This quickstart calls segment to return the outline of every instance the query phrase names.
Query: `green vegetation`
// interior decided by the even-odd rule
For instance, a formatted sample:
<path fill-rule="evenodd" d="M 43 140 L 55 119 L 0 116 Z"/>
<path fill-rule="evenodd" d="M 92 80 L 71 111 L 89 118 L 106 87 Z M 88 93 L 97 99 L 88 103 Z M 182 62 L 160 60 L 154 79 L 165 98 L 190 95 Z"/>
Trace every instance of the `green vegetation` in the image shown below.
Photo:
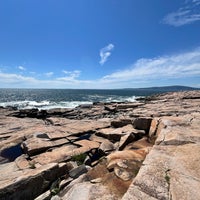
<path fill-rule="evenodd" d="M 165 171 L 165 179 L 168 185 L 168 192 L 170 188 L 170 177 L 168 173 L 169 171 L 170 173 L 170 169 L 169 169 Z"/>
<path fill-rule="evenodd" d="M 60 186 L 59 185 L 61 181 L 61 180 L 59 177 L 57 180 L 53 182 L 50 188 L 51 194 L 53 196 L 57 195 L 60 191 Z"/>
<path fill-rule="evenodd" d="M 166 181 L 169 185 L 170 181 L 170 176 L 167 174 L 166 173 L 165 178 Z"/>
<path fill-rule="evenodd" d="M 82 165 L 84 162 L 87 156 L 87 154 L 85 153 L 81 154 L 72 156 L 71 161 L 73 161 L 77 162 L 77 165 Z"/>
<path fill-rule="evenodd" d="M 36 167 L 34 162 L 29 162 L 29 165 L 30 169 L 35 169 Z"/>
<path fill-rule="evenodd" d="M 60 188 L 56 188 L 58 187 L 51 189 L 51 195 L 53 196 L 57 195 L 60 191 Z"/>

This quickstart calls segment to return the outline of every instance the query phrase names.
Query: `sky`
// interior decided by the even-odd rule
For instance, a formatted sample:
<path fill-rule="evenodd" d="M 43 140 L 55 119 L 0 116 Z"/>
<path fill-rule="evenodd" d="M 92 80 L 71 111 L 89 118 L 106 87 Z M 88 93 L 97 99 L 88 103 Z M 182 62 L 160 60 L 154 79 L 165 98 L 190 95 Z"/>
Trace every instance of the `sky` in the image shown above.
<path fill-rule="evenodd" d="M 96 0 L 0 0 L 0 88 L 45 88 L 100 89 L 133 88 L 176 85 L 182 85 L 196 87 L 200 87 L 200 0 Z"/>

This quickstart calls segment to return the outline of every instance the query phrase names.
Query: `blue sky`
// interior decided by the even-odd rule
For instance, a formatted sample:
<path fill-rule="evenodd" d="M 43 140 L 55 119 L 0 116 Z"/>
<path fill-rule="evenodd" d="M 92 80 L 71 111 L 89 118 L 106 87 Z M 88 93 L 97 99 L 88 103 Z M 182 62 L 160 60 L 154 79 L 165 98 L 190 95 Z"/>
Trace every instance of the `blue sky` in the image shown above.
<path fill-rule="evenodd" d="M 158 0 L 45 0 L 0 0 L 0 88 L 98 88 L 102 89 L 107 88 L 129 88 L 174 85 L 182 85 L 200 87 L 200 0 L 168 0 L 166 1 Z"/>

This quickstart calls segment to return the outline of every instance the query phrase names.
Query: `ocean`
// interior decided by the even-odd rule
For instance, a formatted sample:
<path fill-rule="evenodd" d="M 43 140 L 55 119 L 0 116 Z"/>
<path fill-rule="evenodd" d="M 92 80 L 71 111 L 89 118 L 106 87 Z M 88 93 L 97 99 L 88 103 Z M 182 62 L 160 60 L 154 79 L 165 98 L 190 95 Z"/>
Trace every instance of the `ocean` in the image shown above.
<path fill-rule="evenodd" d="M 111 90 L 77 89 L 0 89 L 0 106 L 5 107 L 10 106 L 15 107 L 19 109 L 27 109 L 36 108 L 41 109 L 64 108 L 74 108 L 80 105 L 85 104 L 91 104 L 95 102 L 134 102 L 137 97 L 146 96 L 147 94 L 138 91 L 121 89 Z"/>
<path fill-rule="evenodd" d="M 38 108 L 39 110 L 43 109 L 64 108 L 74 108 L 80 105 L 85 104 L 91 104 L 95 102 L 135 102 L 137 97 L 142 97 L 150 95 L 157 93 L 165 92 L 169 90 L 180 90 L 175 87 L 171 88 L 163 88 L 159 89 L 155 88 L 141 89 L 109 89 L 105 90 L 89 89 L 0 89 L 0 106 L 5 107 L 12 106 L 10 107 L 15 107 L 19 109 L 25 109 Z"/>

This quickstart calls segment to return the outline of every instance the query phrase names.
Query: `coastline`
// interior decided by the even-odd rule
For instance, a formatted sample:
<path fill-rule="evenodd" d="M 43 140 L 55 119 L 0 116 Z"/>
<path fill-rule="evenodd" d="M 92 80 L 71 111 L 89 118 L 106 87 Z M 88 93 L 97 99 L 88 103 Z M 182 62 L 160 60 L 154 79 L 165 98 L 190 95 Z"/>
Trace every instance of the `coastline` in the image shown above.
<path fill-rule="evenodd" d="M 26 199 L 46 199 L 40 195 L 48 194 L 49 199 L 56 195 L 60 199 L 72 200 L 72 196 L 76 194 L 77 190 L 90 196 L 95 195 L 96 199 L 149 199 L 184 199 L 198 199 L 200 195 L 198 191 L 199 185 L 199 167 L 200 136 L 198 131 L 200 122 L 200 91 L 174 92 L 156 95 L 141 99 L 136 102 L 121 102 L 85 104 L 72 109 L 52 109 L 48 110 L 28 109 L 18 110 L 10 108 L 0 108 L 1 112 L 0 120 L 1 124 L 0 142 L 1 160 L 0 169 L 3 175 L 10 173 L 10 177 L 2 176 L 0 180 L 0 199 L 18 199 L 26 197 Z M 23 150 L 15 157 L 5 159 L 2 155 L 14 147 Z M 42 188 L 35 188 L 35 184 L 41 184 Z M 11 193 L 14 189 L 16 193 Z"/>

